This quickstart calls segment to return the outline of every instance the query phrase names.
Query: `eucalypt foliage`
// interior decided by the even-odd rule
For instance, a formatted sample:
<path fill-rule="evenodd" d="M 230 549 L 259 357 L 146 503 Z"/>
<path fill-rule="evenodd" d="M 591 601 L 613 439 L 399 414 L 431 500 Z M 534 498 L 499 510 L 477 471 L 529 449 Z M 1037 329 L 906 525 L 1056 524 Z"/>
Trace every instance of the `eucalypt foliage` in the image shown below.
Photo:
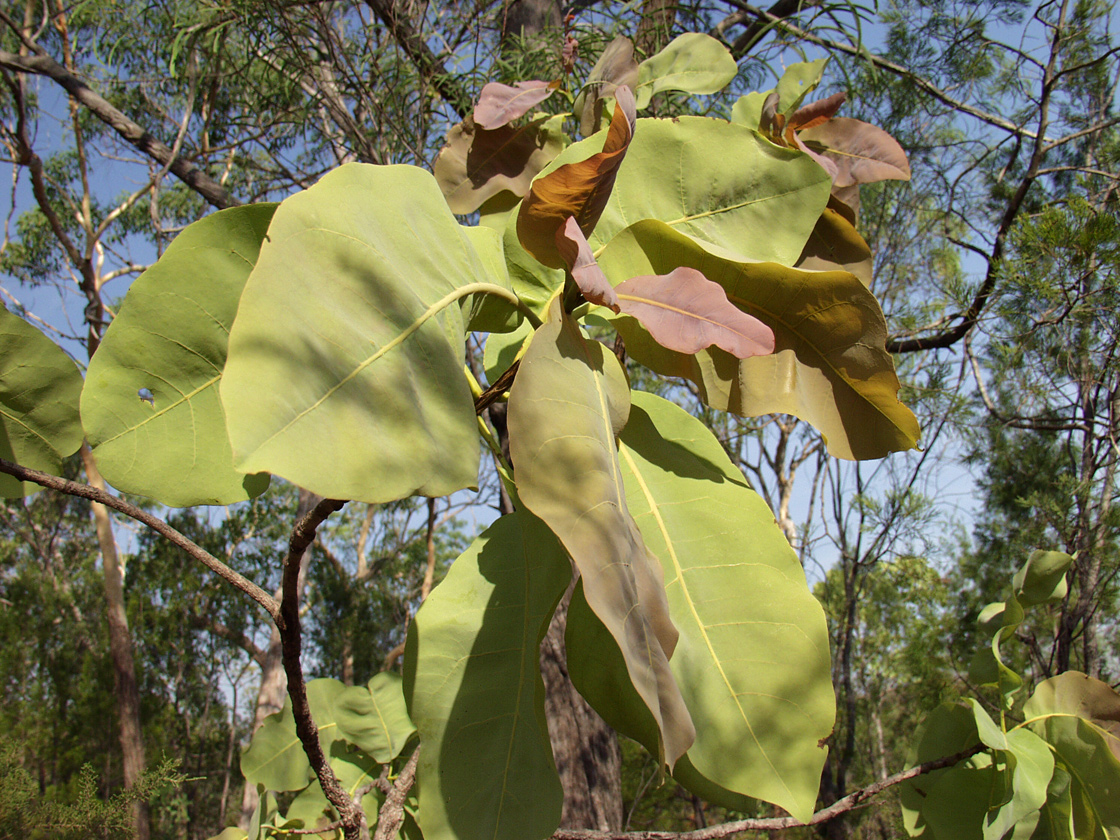
<path fill-rule="evenodd" d="M 977 700 L 942 705 L 929 716 L 910 758 L 914 765 L 971 750 L 974 754 L 952 766 L 916 778 L 903 788 L 902 803 L 906 828 L 912 837 L 999 840 L 1004 837 L 1103 840 L 1120 836 L 1120 695 L 1105 683 L 1073 670 L 1042 681 L 1027 698 L 1023 679 L 1005 663 L 1001 645 L 1013 638 L 1028 609 L 1060 601 L 1067 596 L 1066 572 L 1074 559 L 1060 552 L 1035 551 L 1015 576 L 1008 601 L 990 604 L 980 615 L 980 626 L 992 641 L 973 660 L 970 677 L 975 684 L 997 688 L 999 724 Z"/>
<path fill-rule="evenodd" d="M 530 114 L 564 83 L 540 82 L 486 92 L 472 120 L 454 129 L 433 175 L 414 167 L 347 164 L 279 204 L 230 209 L 190 226 L 132 287 L 95 357 L 81 397 L 82 430 L 46 428 L 54 452 L 72 451 L 73 432 L 85 432 L 110 483 L 169 505 L 226 504 L 264 492 L 274 474 L 328 499 L 373 502 L 450 494 L 476 485 L 484 440 L 517 510 L 484 531 L 420 608 L 408 631 L 403 682 L 350 690 L 328 682 L 306 686 L 317 746 L 303 714 L 283 713 L 260 730 L 242 764 L 249 782 L 294 798 L 281 817 L 266 794 L 252 838 L 339 817 L 344 836 L 360 836 L 351 799 L 396 758 L 414 722 L 420 743 L 413 825 L 428 839 L 532 840 L 549 836 L 559 823 L 562 797 L 546 729 L 537 650 L 554 610 L 576 575 L 566 638 L 572 680 L 609 723 L 643 744 L 684 785 L 709 801 L 742 810 L 760 798 L 805 821 L 812 815 L 835 714 L 826 624 L 795 555 L 767 508 L 709 430 L 671 402 L 633 390 L 618 357 L 583 329 L 592 316 L 616 330 L 632 360 L 662 375 L 689 379 L 709 406 L 745 415 L 790 412 L 816 425 L 837 457 L 876 458 L 917 445 L 918 423 L 900 401 L 881 308 L 848 259 L 867 248 L 854 229 L 854 212 L 833 194 L 884 171 L 821 165 L 830 153 L 849 157 L 842 130 L 815 149 L 795 134 L 833 118 L 835 100 L 809 120 L 800 103 L 821 78 L 822 63 L 792 66 L 770 102 L 768 124 L 695 117 L 640 119 L 637 113 L 664 90 L 713 93 L 734 76 L 734 61 L 713 39 L 693 33 L 638 65 L 625 41 L 615 43 L 576 98 L 593 135 L 573 143 L 562 130 L 571 115 Z M 509 458 L 479 414 L 495 399 L 508 400 Z M 486 333 L 486 387 L 464 363 L 470 333 Z M 298 632 L 298 609 L 286 599 L 284 609 L 258 595 L 288 639 Z M 381 728 L 381 691 L 392 693 L 395 725 Z M 453 212 L 481 212 L 479 226 L 461 225 Z M 870 155 L 902 152 L 878 135 Z"/>

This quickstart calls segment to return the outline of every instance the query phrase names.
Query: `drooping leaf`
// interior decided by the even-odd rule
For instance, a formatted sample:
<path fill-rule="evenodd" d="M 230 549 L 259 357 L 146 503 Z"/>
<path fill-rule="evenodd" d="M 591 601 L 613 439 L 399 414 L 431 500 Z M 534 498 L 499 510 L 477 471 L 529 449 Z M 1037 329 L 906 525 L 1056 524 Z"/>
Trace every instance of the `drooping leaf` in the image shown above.
<path fill-rule="evenodd" d="M 526 113 L 534 107 L 550 97 L 559 86 L 559 82 L 551 81 L 532 80 L 518 82 L 511 86 L 496 82 L 489 83 L 484 86 L 473 112 L 473 121 L 480 129 L 493 130 L 502 127 Z"/>
<path fill-rule="evenodd" d="M 573 103 L 573 112 L 580 118 L 580 132 L 586 138 L 599 130 L 604 100 L 615 95 L 619 87 L 626 86 L 633 90 L 639 79 L 639 66 L 633 55 L 634 50 L 632 41 L 624 36 L 618 36 L 606 47 L 589 74 L 586 84 Z"/>
<path fill-rule="evenodd" d="M 620 168 L 614 190 L 593 233 L 587 238 L 596 251 L 626 227 L 643 219 L 658 219 L 680 232 L 743 259 L 775 261 L 790 266 L 797 259 L 827 203 L 830 186 L 828 175 L 801 153 L 777 147 L 745 127 L 704 117 L 683 117 L 678 120 L 639 119 L 634 139 Z M 577 143 L 559 156 L 550 167 L 581 153 Z"/>
<path fill-rule="evenodd" d="M 0 457 L 26 467 L 58 475 L 61 471 L 62 460 L 77 451 L 83 441 L 78 409 L 83 379 L 76 365 L 62 349 L 37 329 L 0 304 Z M 21 482 L 6 474 L 0 474 L 0 497 L 20 497 L 41 489 L 39 485 Z"/>
<path fill-rule="evenodd" d="M 381 764 L 388 763 L 398 756 L 415 728 L 407 713 L 400 677 L 388 672 L 381 672 L 372 677 L 367 687 L 357 686 L 348 687 L 335 700 L 335 718 L 342 736 Z"/>
<path fill-rule="evenodd" d="M 791 64 L 784 72 L 775 89 L 779 97 L 780 113 L 788 117 L 797 111 L 806 96 L 820 84 L 828 58 L 823 58 L 812 61 Z"/>
<path fill-rule="evenodd" d="M 870 248 L 854 226 L 854 214 L 833 194 L 829 199 L 828 206 L 818 220 L 796 264 L 797 268 L 815 271 L 829 271 L 842 270 L 852 273 L 866 286 L 871 287 L 873 262 Z"/>
<path fill-rule="evenodd" d="M 1066 574 L 1073 561 L 1071 556 L 1063 552 L 1035 550 L 1030 554 L 1026 563 L 1013 577 L 1012 585 L 1016 598 L 1022 606 L 1027 607 L 1064 600 L 1068 591 Z"/>
<path fill-rule="evenodd" d="M 864 122 L 850 118 L 833 118 L 817 126 L 800 131 L 797 136 L 811 151 L 832 161 L 836 168 L 835 187 L 844 187 L 890 179 L 897 180 L 910 180 L 910 168 L 905 153 L 896 140 L 884 130 Z"/>
<path fill-rule="evenodd" d="M 553 304 L 548 322 L 538 330 L 520 366 L 510 397 L 508 413 L 511 453 L 520 497 L 525 507 L 543 520 L 563 544 L 579 570 L 587 601 L 622 649 L 629 678 L 656 721 L 663 746 L 657 756 L 671 767 L 691 745 L 695 732 L 668 663 L 678 635 L 670 619 L 660 567 L 648 551 L 628 509 L 615 440 L 629 413 L 629 385 L 617 360 L 597 342 L 584 340 L 576 323 L 563 313 L 558 298 Z"/>
<path fill-rule="evenodd" d="M 574 217 L 569 217 L 556 231 L 556 247 L 568 267 L 574 281 L 585 299 L 593 303 L 607 307 L 617 313 L 619 309 L 618 300 L 613 287 L 597 264 L 585 237 Z"/>
<path fill-rule="evenodd" d="M 714 436 L 699 421 L 671 403 L 650 394 L 634 392 L 630 419 L 621 435 L 620 453 L 628 504 L 648 546 L 664 568 L 670 612 L 682 636 L 670 664 L 696 726 L 697 739 L 686 755 L 695 771 L 724 789 L 780 805 L 800 820 L 806 820 L 814 811 L 826 749 L 819 744 L 832 730 L 835 715 L 828 636 L 823 610 L 809 591 L 801 565 L 764 501 L 749 487 Z"/>
<path fill-rule="evenodd" d="M 614 323 L 625 339 L 628 352 L 641 363 L 664 375 L 686 377 L 700 386 L 703 398 L 712 407 L 751 416 L 777 412 L 795 414 L 822 431 L 833 456 L 854 459 L 876 458 L 915 446 L 920 431 L 914 415 L 896 399 L 899 383 L 885 347 L 887 325 L 876 300 L 854 276 L 843 272 L 803 272 L 773 263 L 740 262 L 714 256 L 690 238 L 654 220 L 637 223 L 612 240 L 599 256 L 599 263 L 611 279 L 649 273 L 662 274 L 682 265 L 694 268 L 722 286 L 734 304 L 772 328 L 775 336 L 775 353 L 740 361 L 716 348 L 692 356 L 664 350 L 631 320 L 619 317 Z"/>
<path fill-rule="evenodd" d="M 535 180 L 518 213 L 517 234 L 526 251 L 547 267 L 562 268 L 565 262 L 557 250 L 555 239 L 556 233 L 568 217 L 574 217 L 586 237 L 595 226 L 609 199 L 616 176 L 634 134 L 635 116 L 633 94 L 626 86 L 616 89 L 617 105 L 601 151 L 583 160 L 547 167 L 549 171 Z"/>
<path fill-rule="evenodd" d="M 246 475 L 235 469 L 219 389 L 226 361 L 229 333 L 241 296 L 277 206 L 266 204 L 227 209 L 203 218 L 179 234 L 156 264 L 135 280 L 91 362 L 82 400 L 82 420 L 104 479 L 122 491 L 144 495 L 170 506 L 234 503 L 261 494 L 269 485 L 268 473 Z"/>
<path fill-rule="evenodd" d="M 706 33 L 691 32 L 679 35 L 658 53 L 643 61 L 638 68 L 638 77 L 635 89 L 636 107 L 641 110 L 647 107 L 653 94 L 668 90 L 674 90 L 697 94 L 711 94 L 723 89 L 738 74 L 736 62 L 725 45 Z"/>
<path fill-rule="evenodd" d="M 692 268 L 681 267 L 663 275 L 642 275 L 622 282 L 615 289 L 621 312 L 637 319 L 659 345 L 673 351 L 690 355 L 710 347 L 717 347 L 740 359 L 772 353 L 775 345 L 773 331 L 759 320 L 739 309 L 729 301 L 723 288 Z"/>
<path fill-rule="evenodd" d="M 240 762 L 242 772 L 248 784 L 263 784 L 268 791 L 290 791 L 303 789 L 314 776 L 296 732 L 290 697 L 279 712 L 269 716 L 253 735 L 249 748 L 242 753 Z M 347 686 L 334 679 L 319 679 L 308 682 L 306 688 L 310 710 L 318 731 L 320 744 L 325 754 L 329 754 L 334 741 L 342 737 L 337 725 L 335 703 Z"/>
<path fill-rule="evenodd" d="M 526 195 L 534 177 L 564 149 L 566 139 L 561 130 L 562 117 L 544 117 L 519 127 L 504 126 L 493 130 L 481 129 L 469 121 L 457 124 L 449 131 L 446 141 L 433 166 L 433 173 L 453 213 L 467 214 L 479 209 L 488 200 L 506 191 L 520 197 Z"/>
<path fill-rule="evenodd" d="M 313 187 L 284 201 L 276 212 L 257 263 L 247 283 L 230 336 L 229 357 L 220 390 L 237 468 L 247 472 L 270 471 L 326 497 L 382 502 L 416 494 L 440 496 L 476 483 L 479 454 L 473 401 L 463 371 L 463 323 L 458 301 L 479 282 L 488 282 L 486 267 L 448 209 L 431 175 L 414 167 L 349 164 L 331 172 Z"/>
<path fill-rule="evenodd" d="M 571 566 L 561 547 L 540 522 L 522 512 L 498 518 L 453 565 L 444 581 L 434 588 L 410 625 L 405 657 L 404 692 L 422 741 L 417 780 L 420 800 L 418 819 L 426 840 L 485 838 L 489 840 L 543 840 L 559 825 L 563 796 L 553 759 L 544 716 L 544 688 L 539 669 L 539 647 L 555 607 L 571 579 Z"/>

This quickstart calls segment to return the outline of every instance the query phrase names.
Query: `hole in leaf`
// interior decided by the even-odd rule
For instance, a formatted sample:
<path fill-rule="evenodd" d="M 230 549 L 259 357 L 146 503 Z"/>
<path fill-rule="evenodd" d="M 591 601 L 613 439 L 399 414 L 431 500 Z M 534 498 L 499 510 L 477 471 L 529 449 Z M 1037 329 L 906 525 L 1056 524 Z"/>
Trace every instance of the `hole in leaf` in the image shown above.
<path fill-rule="evenodd" d="M 154 408 L 155 401 L 153 393 L 147 388 L 142 388 L 138 390 L 138 395 L 140 400 L 149 403 Z"/>

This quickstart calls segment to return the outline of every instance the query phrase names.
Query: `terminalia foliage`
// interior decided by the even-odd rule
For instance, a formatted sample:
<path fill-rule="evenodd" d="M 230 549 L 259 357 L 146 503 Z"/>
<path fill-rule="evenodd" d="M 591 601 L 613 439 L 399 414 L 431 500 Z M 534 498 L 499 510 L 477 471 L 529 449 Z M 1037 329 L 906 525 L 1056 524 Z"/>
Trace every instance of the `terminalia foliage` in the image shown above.
<path fill-rule="evenodd" d="M 855 229 L 859 183 L 910 176 L 902 149 L 879 128 L 838 116 L 843 96 L 811 101 L 824 61 L 792 65 L 773 90 L 743 96 L 731 118 L 637 119 L 660 92 L 714 93 L 735 77 L 736 65 L 724 47 L 706 35 L 688 33 L 640 64 L 625 38 L 610 45 L 584 85 L 572 90 L 565 79 L 486 86 L 472 116 L 453 128 L 433 174 L 411 166 L 344 165 L 286 201 L 227 209 L 189 226 L 132 287 L 83 378 L 61 349 L 19 317 L 2 311 L 2 492 L 17 497 L 43 484 L 82 495 L 93 489 L 52 478 L 85 437 L 110 484 L 169 506 L 229 504 L 263 493 L 276 474 L 324 498 L 295 529 L 292 554 L 345 499 L 381 503 L 418 495 L 443 496 L 474 485 L 485 446 L 516 509 L 483 532 L 426 601 L 409 628 L 403 679 L 385 673 L 360 687 L 302 679 L 295 564 L 278 602 L 152 516 L 120 504 L 257 600 L 282 629 L 291 701 L 258 731 L 242 760 L 243 773 L 262 793 L 250 838 L 317 828 L 328 834 L 446 838 L 546 838 L 558 828 L 563 798 L 545 726 L 537 648 L 558 603 L 575 578 L 567 625 L 568 670 L 581 693 L 613 727 L 643 744 L 682 785 L 709 801 L 744 811 L 757 798 L 790 812 L 770 828 L 828 817 L 814 811 L 835 714 L 825 617 L 775 519 L 702 423 L 668 401 L 630 388 L 623 354 L 659 375 L 688 379 L 709 406 L 741 414 L 792 413 L 820 429 L 832 454 L 849 459 L 879 458 L 918 445 L 918 422 L 901 402 L 880 306 L 869 289 L 871 253 Z M 1026 697 L 999 655 L 1027 608 L 1063 598 L 1067 555 L 1035 555 L 1015 580 L 1011 598 L 984 613 L 994 641 L 973 668 L 977 683 L 997 685 L 1005 705 L 997 723 L 977 704 L 941 708 L 918 741 L 903 804 L 909 830 L 928 837 L 1107 837 L 1120 828 L 1116 692 L 1082 675 L 1063 674 Z M 482 414 L 495 400 L 508 400 L 508 455 Z M 487 333 L 483 372 L 463 365 L 469 333 Z M 566 113 L 533 112 L 549 97 L 566 97 Z M 585 139 L 571 143 L 566 125 L 578 125 Z M 593 337 L 614 334 L 614 351 Z"/>

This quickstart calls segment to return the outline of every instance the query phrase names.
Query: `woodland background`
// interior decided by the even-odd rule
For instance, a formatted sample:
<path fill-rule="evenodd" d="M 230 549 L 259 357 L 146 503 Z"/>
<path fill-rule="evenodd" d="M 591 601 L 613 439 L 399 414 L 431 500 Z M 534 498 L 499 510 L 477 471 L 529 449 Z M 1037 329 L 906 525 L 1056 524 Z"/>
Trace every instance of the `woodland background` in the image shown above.
<path fill-rule="evenodd" d="M 1037 680 L 1071 668 L 1120 684 L 1117 586 L 1120 435 L 1120 174 L 1119 59 L 1113 3 L 1096 0 L 852 3 L 778 1 L 767 10 L 736 0 L 610 2 L 373 0 L 350 2 L 228 0 L 172 2 L 27 0 L 0 4 L 0 138 L 10 183 L 0 254 L 2 300 L 86 361 L 127 287 L 184 226 L 220 206 L 282 198 L 345 161 L 431 165 L 449 127 L 467 113 L 484 82 L 557 77 L 566 31 L 577 39 L 584 74 L 615 34 L 628 35 L 646 56 L 683 31 L 707 31 L 731 47 L 741 74 L 724 93 L 699 100 L 660 94 L 656 116 L 700 109 L 726 117 L 739 94 L 769 87 L 791 61 L 832 55 L 820 94 L 847 92 L 846 114 L 886 128 L 910 154 L 912 179 L 863 187 L 860 229 L 875 255 L 873 289 L 885 308 L 903 393 L 923 424 L 922 450 L 856 464 L 828 457 L 816 432 L 790 415 L 746 420 L 709 411 L 684 384 L 658 388 L 710 424 L 792 542 L 829 617 L 839 718 L 820 794 L 825 803 L 902 768 L 917 723 L 940 702 L 966 693 L 976 618 L 1035 547 L 1077 553 L 1070 597 L 1021 626 L 1018 669 Z M 152 837 L 206 838 L 239 821 L 255 804 L 238 771 L 239 750 L 285 696 L 278 641 L 268 622 L 154 535 L 73 497 L 45 492 L 0 504 L 0 751 L 0 837 L 18 802 L 85 809 L 117 793 L 130 772 L 177 758 L 184 782 L 156 770 L 150 807 Z M 323 529 L 305 557 L 305 671 L 359 685 L 381 669 L 398 669 L 407 621 L 435 582 L 500 506 L 496 475 L 484 464 L 478 494 L 347 508 Z M 277 481 L 269 494 L 231 508 L 164 512 L 175 528 L 267 589 L 275 589 L 300 491 Z M 622 745 L 621 794 L 628 828 L 695 829 L 726 816 L 671 784 L 659 785 L 656 763 L 628 741 Z M 893 838 L 905 835 L 891 794 L 823 829 L 831 836 Z"/>

